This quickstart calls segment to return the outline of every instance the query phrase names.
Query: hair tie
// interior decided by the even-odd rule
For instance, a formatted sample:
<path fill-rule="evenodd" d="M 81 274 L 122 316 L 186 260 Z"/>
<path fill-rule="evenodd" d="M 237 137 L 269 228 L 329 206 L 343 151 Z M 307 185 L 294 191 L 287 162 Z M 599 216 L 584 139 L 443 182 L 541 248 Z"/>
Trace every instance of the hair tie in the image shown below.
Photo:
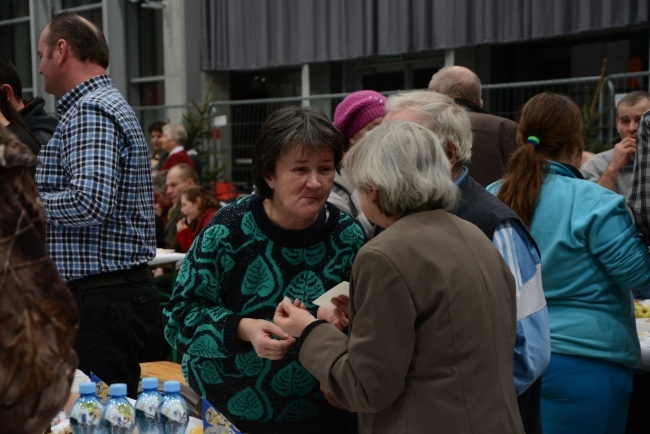
<path fill-rule="evenodd" d="M 525 143 L 529 143 L 533 145 L 536 150 L 539 147 L 540 143 L 540 141 L 538 137 L 534 136 L 529 136 L 526 141 Z"/>

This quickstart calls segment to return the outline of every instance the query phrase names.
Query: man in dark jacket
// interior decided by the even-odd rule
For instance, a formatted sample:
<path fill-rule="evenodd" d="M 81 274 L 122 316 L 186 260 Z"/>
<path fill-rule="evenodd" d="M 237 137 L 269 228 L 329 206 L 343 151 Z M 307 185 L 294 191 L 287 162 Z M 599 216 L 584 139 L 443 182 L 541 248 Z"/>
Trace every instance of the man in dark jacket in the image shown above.
<path fill-rule="evenodd" d="M 26 100 L 22 100 L 22 84 L 17 70 L 13 64 L 5 57 L 0 54 L 0 91 L 9 101 L 16 111 L 20 113 L 25 123 L 31 132 L 36 143 L 38 149 L 31 149 L 37 154 L 40 148 L 49 141 L 53 134 L 58 122 L 56 118 L 47 114 L 44 108 L 45 102 L 43 98 L 39 96 Z"/>
<path fill-rule="evenodd" d="M 456 103 L 470 110 L 470 117 L 473 140 L 472 150 L 473 156 L 472 161 L 466 164 L 471 177 L 484 187 L 501 178 L 510 156 L 518 146 L 516 142 L 517 125 L 514 121 L 487 113 L 483 108 L 483 101 L 481 97 L 481 81 L 475 73 L 465 67 L 457 66 L 449 66 L 441 69 L 434 74 L 429 84 L 428 89 L 448 96 L 454 99 Z"/>

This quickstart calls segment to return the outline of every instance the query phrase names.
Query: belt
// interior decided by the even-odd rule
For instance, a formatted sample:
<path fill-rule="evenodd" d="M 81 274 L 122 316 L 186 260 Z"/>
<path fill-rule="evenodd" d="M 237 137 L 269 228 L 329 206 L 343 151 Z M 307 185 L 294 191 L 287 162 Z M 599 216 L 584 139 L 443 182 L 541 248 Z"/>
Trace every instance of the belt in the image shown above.
<path fill-rule="evenodd" d="M 129 269 L 121 270 L 93 275 L 67 282 L 68 287 L 74 292 L 101 287 L 110 286 L 143 281 L 151 279 L 152 275 L 150 268 L 147 264 L 142 264 Z"/>

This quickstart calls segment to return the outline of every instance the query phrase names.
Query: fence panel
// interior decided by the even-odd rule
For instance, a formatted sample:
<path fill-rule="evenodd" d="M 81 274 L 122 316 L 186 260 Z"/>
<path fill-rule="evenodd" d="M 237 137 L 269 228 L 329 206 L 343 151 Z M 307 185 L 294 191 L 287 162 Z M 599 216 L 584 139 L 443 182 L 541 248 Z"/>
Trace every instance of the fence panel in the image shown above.
<path fill-rule="evenodd" d="M 597 89 L 599 76 L 566 79 L 483 85 L 484 108 L 490 113 L 517 121 L 522 107 L 529 98 L 546 90 L 569 96 L 585 112 L 594 104 L 595 115 L 586 136 L 586 149 L 596 152 L 610 148 L 616 135 L 615 120 L 615 103 L 621 95 L 634 90 L 647 90 L 650 80 L 650 70 L 637 73 L 616 74 L 605 77 L 598 94 Z M 284 106 L 306 104 L 318 106 L 332 119 L 335 108 L 347 94 L 311 95 L 313 96 L 237 101 L 221 101 L 212 103 L 213 130 L 210 138 L 199 148 L 207 159 L 206 164 L 209 171 L 213 171 L 218 167 L 225 168 L 223 178 L 232 182 L 245 191 L 252 187 L 252 150 L 261 125 L 272 112 Z M 169 111 L 180 107 L 137 107 L 144 128 L 154 120 L 167 119 Z"/>
<path fill-rule="evenodd" d="M 331 94 L 329 95 L 314 95 L 307 98 L 297 97 L 240 101 L 232 101 L 216 102 L 212 105 L 218 131 L 213 134 L 208 147 L 210 151 L 218 156 L 214 160 L 214 164 L 226 162 L 225 170 L 230 180 L 244 190 L 249 190 L 252 186 L 252 150 L 261 126 L 268 116 L 276 110 L 285 106 L 307 104 L 320 107 L 332 120 L 334 108 L 347 94 Z"/>

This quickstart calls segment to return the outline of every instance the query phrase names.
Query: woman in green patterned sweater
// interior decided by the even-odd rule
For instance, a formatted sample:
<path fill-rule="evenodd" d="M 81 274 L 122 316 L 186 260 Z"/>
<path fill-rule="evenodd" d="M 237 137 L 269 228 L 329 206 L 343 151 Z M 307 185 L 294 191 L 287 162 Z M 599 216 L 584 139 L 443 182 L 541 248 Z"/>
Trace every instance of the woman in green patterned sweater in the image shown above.
<path fill-rule="evenodd" d="M 308 310 L 317 315 L 313 300 L 338 283 L 348 280 L 355 255 L 365 241 L 362 227 L 351 217 L 326 202 L 342 155 L 343 137 L 320 110 L 312 108 L 286 107 L 273 113 L 263 125 L 253 152 L 253 163 L 257 193 L 224 208 L 217 214 L 196 239 L 183 262 L 172 297 L 164 312 L 166 319 L 165 335 L 170 344 L 183 353 L 182 368 L 190 387 L 217 407 L 242 431 L 251 434 L 266 433 L 355 433 L 354 415 L 329 405 L 320 390 L 318 381 L 298 363 L 296 339 L 287 335 L 272 322 L 276 306 L 286 297 L 303 300 Z M 320 317 L 332 315 L 321 308 Z"/>

